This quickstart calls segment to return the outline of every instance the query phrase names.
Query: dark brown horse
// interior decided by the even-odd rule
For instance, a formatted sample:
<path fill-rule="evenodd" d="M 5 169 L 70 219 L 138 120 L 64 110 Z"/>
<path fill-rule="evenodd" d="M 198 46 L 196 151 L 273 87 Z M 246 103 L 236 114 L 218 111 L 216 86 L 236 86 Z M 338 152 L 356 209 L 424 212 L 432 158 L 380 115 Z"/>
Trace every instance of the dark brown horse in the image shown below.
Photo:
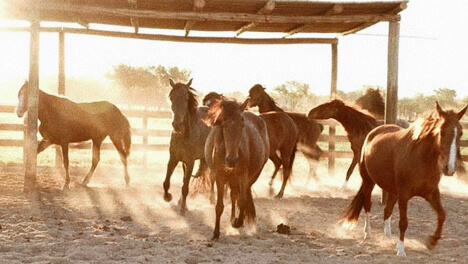
<path fill-rule="evenodd" d="M 462 134 L 462 128 L 459 122 L 467 110 L 468 105 L 459 112 L 442 110 L 436 101 L 436 109 L 419 124 L 407 129 L 403 129 L 395 125 L 385 125 L 377 127 L 368 134 L 363 147 L 360 163 L 360 171 L 363 182 L 358 192 L 347 209 L 344 221 L 353 223 L 357 222 L 363 207 L 365 212 L 365 238 L 370 236 L 369 214 L 371 207 L 371 193 L 376 184 L 388 193 L 388 201 L 384 210 L 385 233 L 389 238 L 391 234 L 390 219 L 394 206 L 398 202 L 400 216 L 399 223 L 400 234 L 397 246 L 397 255 L 405 256 L 404 243 L 405 233 L 408 225 L 407 212 L 408 201 L 415 196 L 419 196 L 428 201 L 437 214 L 438 223 L 434 234 L 429 238 L 428 245 L 430 249 L 436 246 L 441 236 L 442 229 L 445 219 L 445 213 L 442 207 L 438 185 L 440 181 L 442 173 L 450 177 L 455 173 L 457 166 L 457 152 Z"/>
<path fill-rule="evenodd" d="M 342 124 L 346 131 L 349 142 L 350 142 L 353 153 L 353 159 L 347 171 L 346 178 L 343 188 L 345 188 L 354 169 L 359 160 L 362 146 L 366 137 L 369 132 L 378 125 L 376 119 L 370 115 L 344 103 L 344 102 L 338 99 L 327 102 L 314 108 L 308 113 L 308 117 L 312 119 L 326 119 L 333 118 Z"/>
<path fill-rule="evenodd" d="M 205 158 L 211 170 L 215 175 L 217 190 L 216 219 L 213 239 L 217 239 L 220 234 L 220 219 L 224 209 L 223 197 L 224 195 L 224 187 L 227 183 L 231 190 L 231 201 L 232 205 L 231 222 L 233 227 L 238 228 L 242 226 L 245 220 L 250 221 L 255 219 L 256 215 L 251 189 L 252 184 L 257 180 L 268 158 L 269 152 L 269 144 L 266 124 L 263 119 L 249 112 L 243 112 L 238 103 L 234 101 L 221 100 L 216 102 L 210 109 L 209 118 L 205 121 L 213 126 L 205 144 Z M 239 214 L 236 219 L 236 204 L 239 208 Z"/>
<path fill-rule="evenodd" d="M 316 144 L 319 137 L 323 129 L 323 126 L 314 120 L 308 119 L 306 115 L 299 113 L 286 112 L 293 120 L 297 126 L 299 131 L 298 138 L 297 149 L 302 152 L 309 162 L 309 178 L 313 175 L 315 175 L 315 171 L 316 165 L 323 151 Z M 272 111 L 279 112 L 285 112 L 284 110 L 277 106 L 274 100 L 266 92 L 264 87 L 256 83 L 249 91 L 249 96 L 243 104 L 247 103 L 249 107 L 253 107 L 257 106 L 260 113 L 264 113 Z M 274 178 L 275 174 L 271 177 Z"/>
<path fill-rule="evenodd" d="M 272 185 L 275 177 L 281 166 L 283 166 L 283 182 L 280 190 L 276 196 L 278 198 L 283 198 L 285 187 L 291 174 L 293 162 L 294 162 L 298 136 L 298 129 L 295 123 L 287 113 L 283 112 L 267 112 L 259 115 L 264 119 L 267 126 L 270 149 L 269 159 L 274 163 L 275 168 L 269 184 Z M 221 94 L 214 92 L 210 92 L 204 97 L 203 102 L 204 105 L 210 106 L 220 100 L 225 100 L 226 98 Z M 243 110 L 246 106 L 245 102 L 241 107 Z"/>
<path fill-rule="evenodd" d="M 119 154 L 124 167 L 125 181 L 128 187 L 130 180 L 127 168 L 127 158 L 130 152 L 131 142 L 131 133 L 129 123 L 127 119 L 116 106 L 109 102 L 104 101 L 85 103 L 76 103 L 66 98 L 51 95 L 39 90 L 39 94 L 38 117 L 41 122 L 39 127 L 39 131 L 43 138 L 38 145 L 37 152 L 38 154 L 53 144 L 60 145 L 63 153 L 63 163 L 66 175 L 64 189 L 69 189 L 70 178 L 69 171 L 69 163 L 68 148 L 69 143 L 80 142 L 92 139 L 93 151 L 92 166 L 81 184 L 86 186 L 89 182 L 100 160 L 100 148 L 103 140 L 108 136 L 110 137 Z M 19 101 L 17 109 L 17 113 L 18 117 L 22 117 L 27 110 L 28 90 L 28 82 L 26 81 L 19 91 L 18 96 Z"/>
<path fill-rule="evenodd" d="M 201 119 L 206 118 L 207 111 L 207 107 L 198 107 L 198 103 L 194 89 L 190 87 L 192 79 L 186 84 L 180 83 L 176 83 L 172 80 L 169 81 L 172 88 L 169 94 L 173 116 L 173 123 L 172 121 L 173 130 L 171 137 L 169 150 L 170 154 L 170 158 L 167 165 L 167 171 L 165 180 L 163 184 L 164 192 L 164 199 L 168 202 L 172 200 L 172 196 L 169 192 L 170 184 L 170 179 L 178 162 L 183 162 L 183 168 L 184 174 L 182 190 L 182 196 L 179 202 L 181 207 L 180 210 L 181 214 L 184 214 L 186 210 L 186 200 L 189 190 L 189 184 L 193 169 L 195 160 L 200 159 L 200 168 L 198 174 L 203 174 L 202 172 L 206 170 L 206 163 L 204 157 L 204 145 L 210 129 Z"/>

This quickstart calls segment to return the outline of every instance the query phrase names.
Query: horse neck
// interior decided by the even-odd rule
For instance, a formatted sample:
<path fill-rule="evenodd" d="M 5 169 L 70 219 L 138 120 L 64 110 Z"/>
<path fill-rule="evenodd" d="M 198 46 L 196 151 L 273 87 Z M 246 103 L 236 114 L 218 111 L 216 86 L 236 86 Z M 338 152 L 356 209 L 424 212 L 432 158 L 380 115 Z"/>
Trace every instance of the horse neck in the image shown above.
<path fill-rule="evenodd" d="M 39 90 L 39 94 L 38 111 L 38 117 L 41 122 L 47 121 L 46 120 L 49 115 L 50 117 L 50 112 L 52 111 L 54 103 L 54 98 L 58 98 L 54 96 L 46 93 L 41 90 Z"/>
<path fill-rule="evenodd" d="M 192 111 L 194 112 L 188 111 L 186 118 L 187 116 L 185 123 L 184 121 L 185 127 L 185 138 L 189 140 L 190 141 L 195 141 L 197 140 L 199 135 L 199 131 L 200 131 L 198 126 L 199 122 L 198 118 L 197 111 Z"/>
<path fill-rule="evenodd" d="M 280 112 L 284 112 L 284 110 L 277 106 L 275 102 L 271 98 L 267 97 L 265 97 L 260 103 L 258 106 L 260 114 L 261 113 L 263 113 L 273 111 Z"/>
<path fill-rule="evenodd" d="M 362 132 L 366 134 L 372 129 L 377 126 L 376 120 L 372 117 L 368 116 L 361 112 L 348 106 L 344 106 L 341 111 L 339 111 L 335 119 L 341 123 L 349 135 L 350 134 L 358 134 Z"/>

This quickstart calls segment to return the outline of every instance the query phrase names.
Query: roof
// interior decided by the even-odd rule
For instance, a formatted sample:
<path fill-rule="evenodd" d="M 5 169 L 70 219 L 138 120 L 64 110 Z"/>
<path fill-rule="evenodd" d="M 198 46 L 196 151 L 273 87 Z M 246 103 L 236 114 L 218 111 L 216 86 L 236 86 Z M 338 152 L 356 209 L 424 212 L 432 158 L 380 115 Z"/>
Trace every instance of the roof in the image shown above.
<path fill-rule="evenodd" d="M 342 2 L 274 0 L 40 0 L 7 0 L 8 15 L 13 19 L 30 20 L 31 10 L 37 10 L 40 21 L 71 22 L 79 23 L 86 28 L 92 23 L 133 27 L 136 34 L 142 28 L 183 30 L 185 37 L 190 36 L 192 31 L 224 31 L 233 32 L 232 37 L 241 38 L 244 32 L 259 32 L 282 33 L 280 38 L 284 38 L 302 33 L 323 33 L 348 34 L 356 32 L 381 21 L 400 21 L 399 12 L 406 8 L 407 1 L 351 2 Z"/>

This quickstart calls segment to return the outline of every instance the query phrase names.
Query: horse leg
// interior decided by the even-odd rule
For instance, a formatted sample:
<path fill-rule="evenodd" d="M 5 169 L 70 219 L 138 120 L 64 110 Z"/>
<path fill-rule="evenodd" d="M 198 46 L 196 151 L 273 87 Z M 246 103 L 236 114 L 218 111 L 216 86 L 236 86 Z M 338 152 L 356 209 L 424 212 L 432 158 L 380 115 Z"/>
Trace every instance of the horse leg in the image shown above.
<path fill-rule="evenodd" d="M 394 207 L 395 203 L 396 204 L 398 196 L 397 195 L 392 193 L 388 193 L 388 197 L 386 205 L 384 209 L 384 232 L 387 238 L 391 238 L 392 233 L 391 230 L 391 217 Z"/>
<path fill-rule="evenodd" d="M 167 165 L 167 169 L 166 176 L 165 180 L 163 184 L 164 192 L 164 199 L 166 202 L 170 202 L 172 200 L 172 196 L 169 192 L 170 184 L 170 179 L 178 162 L 171 154 L 170 157 L 169 161 Z"/>
<path fill-rule="evenodd" d="M 119 154 L 121 161 L 124 166 L 124 174 L 126 187 L 129 187 L 130 181 L 130 177 L 128 171 L 128 167 L 127 160 L 129 153 L 128 155 L 129 152 L 125 150 L 123 144 L 117 140 L 114 140 L 111 136 L 111 139 Z M 100 142 L 99 145 L 100 147 Z"/>
<path fill-rule="evenodd" d="M 274 181 L 274 179 L 279 170 L 281 166 L 282 162 L 280 158 L 277 154 L 275 150 L 274 152 L 270 154 L 270 159 L 274 164 L 275 168 L 273 173 L 269 182 L 269 185 L 272 186 Z"/>
<path fill-rule="evenodd" d="M 365 213 L 364 234 L 364 239 L 367 239 L 371 237 L 370 211 L 372 203 L 371 198 L 373 189 L 375 185 L 375 184 L 372 180 L 364 181 L 364 178 L 363 181 L 363 187 L 364 201 L 364 205 L 363 205 Z"/>
<path fill-rule="evenodd" d="M 222 180 L 218 178 L 216 179 L 217 193 L 217 203 L 215 209 L 216 214 L 215 227 L 213 234 L 212 240 L 219 238 L 220 234 L 220 219 L 224 209 L 224 200 L 223 202 L 224 194 L 224 186 L 225 184 L 224 179 Z"/>
<path fill-rule="evenodd" d="M 293 152 L 287 153 L 286 152 L 288 151 L 282 151 L 281 154 L 282 160 L 281 160 L 283 167 L 283 182 L 281 188 L 279 192 L 276 196 L 275 198 L 282 198 L 284 194 L 285 187 L 289 179 L 291 172 L 292 167 L 291 158 L 294 153 Z"/>
<path fill-rule="evenodd" d="M 100 160 L 100 152 L 101 142 L 94 142 L 93 140 L 93 146 L 92 165 L 85 178 L 82 183 L 83 186 L 87 186 L 88 182 L 89 184 L 90 179 L 94 172 Z"/>
<path fill-rule="evenodd" d="M 198 177 L 203 176 L 208 168 L 207 164 L 206 163 L 205 159 L 201 158 L 199 163 L 199 167 L 195 175 L 191 176 L 194 178 L 200 178 Z"/>
<path fill-rule="evenodd" d="M 349 181 L 349 179 L 355 167 L 358 162 L 358 160 L 360 156 L 359 154 L 354 153 L 352 161 L 347 171 L 346 178 L 344 183 L 342 187 L 342 190 L 345 190 Z"/>
<path fill-rule="evenodd" d="M 39 143 L 37 149 L 37 154 L 38 154 L 45 150 L 48 146 L 52 145 L 53 144 L 49 141 L 45 139 L 42 139 Z"/>
<path fill-rule="evenodd" d="M 239 186 L 239 195 L 238 200 L 239 210 L 239 214 L 238 218 L 235 219 L 233 225 L 231 225 L 235 228 L 239 228 L 242 227 L 244 223 L 244 219 L 246 215 L 246 207 L 248 202 L 248 198 L 249 182 L 247 176 L 248 175 L 241 175 L 239 178 L 238 182 Z"/>
<path fill-rule="evenodd" d="M 236 207 L 238 202 L 239 196 L 239 190 L 238 186 L 233 186 L 231 185 L 230 195 L 231 197 L 231 219 L 230 217 L 231 222 L 231 226 L 235 227 L 234 226 L 234 225 L 236 217 Z"/>
<path fill-rule="evenodd" d="M 214 205 L 215 203 L 215 179 L 216 177 L 214 173 L 210 169 L 209 176 L 211 188 L 210 193 L 210 203 Z"/>
<path fill-rule="evenodd" d="M 436 211 L 437 215 L 437 228 L 435 232 L 432 236 L 430 236 L 428 241 L 427 246 L 429 249 L 433 249 L 437 244 L 438 241 L 441 237 L 442 228 L 446 217 L 445 212 L 442 206 L 440 197 L 440 193 L 438 189 L 435 189 L 433 192 L 426 197 L 425 198 L 431 205 L 434 210 Z"/>
<path fill-rule="evenodd" d="M 189 190 L 189 184 L 190 180 L 193 170 L 194 164 L 194 160 L 192 160 L 184 164 L 184 176 L 182 190 L 181 206 L 180 211 L 181 215 L 184 215 L 187 209 L 186 206 L 186 200 Z"/>
<path fill-rule="evenodd" d="M 69 168 L 69 162 L 68 147 L 68 143 L 62 143 L 61 145 L 63 157 L 63 163 L 65 170 L 65 182 L 63 188 L 64 190 L 68 190 L 69 188 L 70 179 Z"/>
<path fill-rule="evenodd" d="M 399 197 L 398 202 L 400 217 L 399 222 L 400 238 L 398 242 L 397 243 L 397 256 L 406 256 L 406 254 L 404 248 L 404 239 L 406 230 L 408 226 L 407 211 L 408 199 L 404 197 Z"/>

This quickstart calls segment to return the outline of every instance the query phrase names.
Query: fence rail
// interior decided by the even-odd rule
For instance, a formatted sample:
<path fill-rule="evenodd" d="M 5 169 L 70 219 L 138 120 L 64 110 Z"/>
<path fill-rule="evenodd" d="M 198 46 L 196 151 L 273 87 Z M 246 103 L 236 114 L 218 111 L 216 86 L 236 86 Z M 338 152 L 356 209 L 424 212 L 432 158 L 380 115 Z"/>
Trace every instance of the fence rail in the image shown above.
<path fill-rule="evenodd" d="M 136 123 L 140 123 L 142 125 L 132 126 L 132 138 L 136 139 L 132 145 L 132 150 L 152 151 L 168 150 L 169 146 L 169 139 L 171 134 L 170 121 L 173 114 L 169 111 L 152 110 L 146 109 L 141 110 L 135 109 L 122 109 L 122 111 L 128 118 Z M 0 138 L 0 147 L 23 147 L 23 142 L 25 127 L 24 123 L 9 123 L 3 122 L 3 120 L 10 119 L 14 120 L 15 115 L 15 106 L 9 105 L 0 105 L 0 113 L 11 118 L 0 118 L 0 132 L 13 132 L 22 133 L 22 136 L 18 136 L 17 139 L 4 138 Z M 323 157 L 332 159 L 339 158 L 351 158 L 353 155 L 349 146 L 345 146 L 343 150 L 335 150 L 337 143 L 342 144 L 350 143 L 345 134 L 340 134 L 331 136 L 324 132 L 319 138 L 319 144 L 328 146 L 324 150 Z M 328 127 L 332 126 L 337 128 L 341 126 L 339 123 L 333 120 L 321 120 L 320 122 L 327 128 L 323 131 L 328 131 Z M 70 144 L 70 148 L 79 149 L 87 149 L 91 148 L 91 142 Z M 151 120 L 163 120 L 167 121 L 165 129 L 154 125 L 150 125 Z M 102 149 L 113 149 L 113 143 L 105 141 L 102 145 Z M 153 143 L 148 139 L 161 139 L 162 137 L 166 143 Z M 468 140 L 462 140 L 460 144 L 462 148 L 468 147 Z M 468 129 L 468 122 L 462 122 L 463 129 Z M 468 155 L 463 155 L 463 160 L 468 162 Z M 329 151 L 331 145 L 331 151 Z"/>

